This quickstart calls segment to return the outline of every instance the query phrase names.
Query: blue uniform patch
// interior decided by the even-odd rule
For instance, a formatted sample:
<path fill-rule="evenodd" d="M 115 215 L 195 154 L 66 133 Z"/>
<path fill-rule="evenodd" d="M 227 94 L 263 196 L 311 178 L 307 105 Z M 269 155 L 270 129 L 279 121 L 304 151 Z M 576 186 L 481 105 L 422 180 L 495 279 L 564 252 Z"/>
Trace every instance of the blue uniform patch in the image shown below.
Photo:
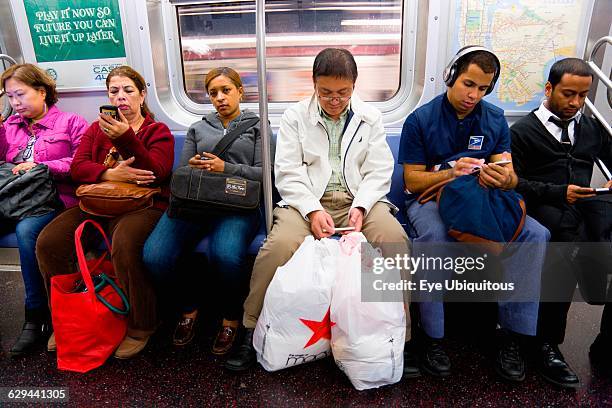
<path fill-rule="evenodd" d="M 470 150 L 481 150 L 483 145 L 484 137 L 485 136 L 471 136 L 469 137 L 468 148 Z"/>

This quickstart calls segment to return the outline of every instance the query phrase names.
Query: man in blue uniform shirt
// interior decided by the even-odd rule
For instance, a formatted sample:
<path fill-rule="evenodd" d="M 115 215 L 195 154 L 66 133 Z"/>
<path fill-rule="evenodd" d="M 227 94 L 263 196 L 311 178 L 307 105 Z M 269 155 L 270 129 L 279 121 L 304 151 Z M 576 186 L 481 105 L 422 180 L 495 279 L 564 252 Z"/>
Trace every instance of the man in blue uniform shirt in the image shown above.
<path fill-rule="evenodd" d="M 412 113 L 403 124 L 398 163 L 403 164 L 405 185 L 410 197 L 407 204 L 407 216 L 415 253 L 420 242 L 451 242 L 434 201 L 419 205 L 415 196 L 439 182 L 472 173 L 476 167 L 480 167 L 480 181 L 490 188 L 513 189 L 518 181 L 511 164 L 504 166 L 491 163 L 502 160 L 511 160 L 509 129 L 502 110 L 480 99 L 492 90 L 499 75 L 500 65 L 496 55 L 482 47 L 469 46 L 460 50 L 445 70 L 444 79 L 448 87 L 447 91 Z M 513 381 L 521 381 L 525 378 L 524 365 L 516 333 L 532 336 L 536 334 L 538 305 L 537 300 L 521 303 L 499 302 L 499 325 L 495 369 L 503 378 Z M 421 368 L 435 376 L 450 375 L 450 361 L 441 344 L 444 333 L 444 311 L 442 302 L 428 301 L 419 304 L 421 331 L 418 349 Z M 538 287 L 546 246 L 540 245 L 534 254 L 532 245 L 529 257 L 519 251 L 503 261 L 505 278 L 515 282 L 523 281 Z M 549 231 L 528 216 L 522 231 L 516 241 L 520 247 L 522 243 L 545 242 L 549 239 Z"/>

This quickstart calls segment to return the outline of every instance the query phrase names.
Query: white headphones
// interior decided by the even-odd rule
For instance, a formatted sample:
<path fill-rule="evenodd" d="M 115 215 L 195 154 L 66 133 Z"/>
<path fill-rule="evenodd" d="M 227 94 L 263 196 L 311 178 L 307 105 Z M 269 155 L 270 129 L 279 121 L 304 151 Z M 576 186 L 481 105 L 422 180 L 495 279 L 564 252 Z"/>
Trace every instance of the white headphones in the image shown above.
<path fill-rule="evenodd" d="M 452 87 L 458 76 L 458 66 L 461 59 L 472 52 L 483 51 L 489 53 L 494 57 L 496 64 L 496 69 L 492 80 L 485 94 L 486 95 L 490 94 L 493 90 L 500 74 L 500 63 L 498 57 L 491 51 L 486 48 L 481 46 L 470 45 L 460 49 L 447 66 L 444 71 L 443 76 L 444 81 L 448 87 Z"/>

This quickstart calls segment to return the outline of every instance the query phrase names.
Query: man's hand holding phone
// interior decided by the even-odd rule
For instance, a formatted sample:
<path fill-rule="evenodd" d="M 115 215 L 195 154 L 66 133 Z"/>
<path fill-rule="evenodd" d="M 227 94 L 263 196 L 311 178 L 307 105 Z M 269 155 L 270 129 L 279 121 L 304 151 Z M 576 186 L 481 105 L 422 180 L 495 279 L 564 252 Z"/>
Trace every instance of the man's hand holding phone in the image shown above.
<path fill-rule="evenodd" d="M 451 178 L 453 178 L 474 173 L 475 169 L 479 169 L 484 163 L 484 159 L 477 159 L 469 157 L 463 157 L 456 161 L 454 166 L 451 170 Z"/>
<path fill-rule="evenodd" d="M 487 164 L 482 165 L 479 176 L 482 184 L 490 188 L 508 189 L 513 188 L 513 172 L 511 169 L 511 155 L 507 152 L 503 152 L 501 155 L 501 159 Z"/>
<path fill-rule="evenodd" d="M 595 195 L 595 189 L 588 187 L 583 187 L 576 185 L 571 184 L 567 186 L 566 195 L 566 199 L 569 204 L 574 204 L 577 200 L 585 198 L 594 197 Z"/>
<path fill-rule="evenodd" d="M 362 228 L 365 211 L 362 207 L 354 207 L 349 212 L 348 227 L 354 227 L 354 232 L 360 232 Z M 347 230 L 344 233 L 352 232 Z"/>
<path fill-rule="evenodd" d="M 315 238 L 319 239 L 326 238 L 332 235 L 335 227 L 334 222 L 330 214 L 323 210 L 317 210 L 307 214 L 311 224 L 311 231 L 315 237 Z"/>

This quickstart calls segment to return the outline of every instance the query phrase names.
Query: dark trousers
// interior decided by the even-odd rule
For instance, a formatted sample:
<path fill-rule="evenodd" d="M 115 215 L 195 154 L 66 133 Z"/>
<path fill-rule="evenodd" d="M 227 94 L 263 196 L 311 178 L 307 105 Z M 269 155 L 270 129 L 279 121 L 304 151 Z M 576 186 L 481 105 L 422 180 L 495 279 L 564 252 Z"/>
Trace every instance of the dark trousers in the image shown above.
<path fill-rule="evenodd" d="M 530 214 L 551 231 L 551 242 L 559 242 L 576 243 L 577 252 L 571 253 L 566 245 L 562 247 L 552 244 L 548 252 L 542 278 L 543 298 L 546 298 L 545 292 L 554 288 L 554 297 L 568 300 L 556 302 L 540 302 L 537 337 L 542 342 L 561 344 L 564 340 L 568 313 L 575 288 L 578 282 L 583 295 L 592 295 L 600 300 L 607 299 L 601 323 L 601 333 L 607 336 L 612 336 L 612 303 L 610 303 L 610 288 L 606 288 L 605 277 L 610 274 L 612 249 L 608 249 L 597 255 L 590 253 L 587 246 L 579 246 L 585 242 L 612 242 L 610 238 L 612 227 L 612 200 L 608 197 L 583 200 L 575 205 L 548 206 L 544 205 L 530 208 Z"/>
<path fill-rule="evenodd" d="M 208 274 L 215 272 L 221 275 L 221 285 L 217 290 L 222 292 L 220 301 L 223 317 L 229 320 L 239 320 L 243 314 L 242 306 L 247 294 L 250 272 L 247 268 L 245 260 L 249 246 L 257 231 L 261 214 L 257 211 L 249 214 L 204 215 L 198 220 L 187 220 L 169 217 L 167 213 L 164 214 L 146 242 L 143 253 L 144 262 L 157 289 L 159 298 L 163 301 L 165 297 L 180 298 L 181 305 L 186 312 L 199 308 L 202 291 L 195 282 L 194 274 Z M 209 267 L 200 265 L 192 269 L 190 274 L 180 270 L 185 264 L 181 263 L 204 236 L 209 236 Z M 211 282 L 209 277 L 206 281 Z"/>
<path fill-rule="evenodd" d="M 142 261 L 142 252 L 144 243 L 162 215 L 162 211 L 157 209 L 147 209 L 113 218 L 95 217 L 81 211 L 79 207 L 74 207 L 65 211 L 44 228 L 37 241 L 36 254 L 42 275 L 49 294 L 51 277 L 55 275 L 75 273 L 76 269 L 76 254 L 74 240 L 74 232 L 79 225 L 88 218 L 98 222 L 105 230 L 112 242 L 111 257 L 115 272 L 122 288 L 126 291 L 130 306 L 128 325 L 128 335 L 135 337 L 144 337 L 150 335 L 155 329 L 157 324 L 155 291 Z M 88 228 L 82 241 L 85 251 L 96 246 L 100 242 L 97 238 L 99 234 Z"/>
<path fill-rule="evenodd" d="M 60 212 L 57 210 L 44 215 L 27 217 L 17 222 L 0 219 L 0 233 L 7 233 L 14 229 L 16 235 L 19 251 L 20 262 L 25 291 L 25 298 L 26 320 L 28 319 L 27 313 L 41 314 L 47 318 L 48 313 L 47 306 L 48 302 L 44 285 L 36 258 L 35 253 L 36 242 L 39 234 L 42 230 Z"/>

